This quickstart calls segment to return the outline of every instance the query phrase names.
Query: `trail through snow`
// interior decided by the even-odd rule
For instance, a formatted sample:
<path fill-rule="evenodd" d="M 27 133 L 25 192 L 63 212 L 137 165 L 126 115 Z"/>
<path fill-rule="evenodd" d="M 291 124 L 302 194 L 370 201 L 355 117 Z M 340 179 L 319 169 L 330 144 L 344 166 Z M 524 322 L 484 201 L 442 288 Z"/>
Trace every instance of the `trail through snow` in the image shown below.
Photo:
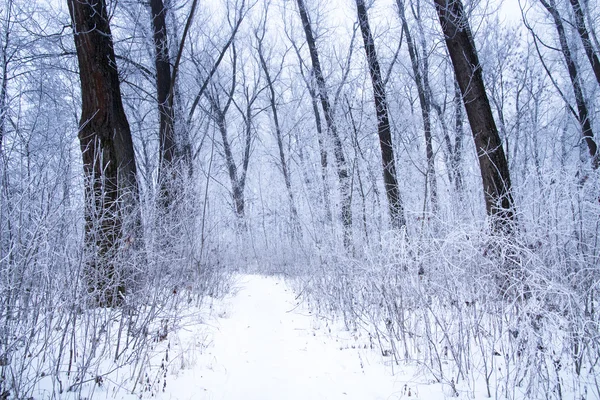
<path fill-rule="evenodd" d="M 195 357 L 194 363 L 178 371 L 176 375 L 167 377 L 165 391 L 156 394 L 159 399 L 278 400 L 354 399 L 358 400 L 377 399 L 389 400 L 409 397 L 410 388 L 393 375 L 390 367 L 384 365 L 380 353 L 365 346 L 365 339 L 358 340 L 352 333 L 339 328 L 330 330 L 326 323 L 320 322 L 305 308 L 298 305 L 293 292 L 281 278 L 243 275 L 239 279 L 237 285 L 238 290 L 228 301 L 209 333 L 210 343 L 203 353 Z M 413 392 L 413 399 L 418 394 Z"/>

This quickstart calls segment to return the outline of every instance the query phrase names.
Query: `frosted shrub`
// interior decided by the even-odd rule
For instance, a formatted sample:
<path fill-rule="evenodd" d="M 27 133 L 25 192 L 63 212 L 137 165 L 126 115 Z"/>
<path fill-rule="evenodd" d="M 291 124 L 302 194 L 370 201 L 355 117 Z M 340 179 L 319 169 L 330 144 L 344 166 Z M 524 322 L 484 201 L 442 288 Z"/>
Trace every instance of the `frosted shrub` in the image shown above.
<path fill-rule="evenodd" d="M 2 257 L 0 265 L 0 397 L 20 398 L 39 397 L 86 397 L 110 383 L 125 386 L 131 391 L 160 390 L 157 381 L 146 376 L 151 370 L 155 347 L 164 342 L 166 347 L 171 330 L 179 328 L 183 320 L 180 313 L 200 312 L 206 295 L 218 296 L 226 290 L 226 277 L 210 257 L 200 261 L 198 250 L 184 233 L 196 231 L 198 222 L 190 205 L 182 201 L 170 209 L 170 215 L 161 215 L 153 205 L 155 200 L 148 198 L 141 206 L 146 232 L 135 247 L 125 238 L 121 238 L 125 257 L 115 257 L 112 261 L 121 275 L 114 282 L 125 282 L 125 295 L 119 307 L 98 308 L 94 300 L 99 293 L 90 292 L 90 278 L 85 265 L 86 256 L 82 241 L 83 221 L 81 207 L 58 203 L 44 204 L 40 198 L 61 198 L 50 190 L 56 186 L 47 182 L 38 193 L 25 186 L 14 190 L 24 190 L 21 194 L 3 198 L 2 233 Z"/>
<path fill-rule="evenodd" d="M 482 393 L 488 396 L 507 398 L 564 398 L 600 396 L 600 388 L 596 382 L 599 345 L 598 284 L 600 280 L 598 234 L 600 209 L 591 186 L 558 185 L 551 183 L 528 209 L 526 200 L 518 221 L 519 228 L 512 237 L 490 234 L 488 228 L 472 223 L 458 222 L 444 225 L 435 233 L 415 238 L 396 233 L 385 234 L 381 247 L 367 248 L 363 256 L 353 259 L 329 257 L 310 279 L 304 281 L 304 293 L 312 303 L 343 318 L 347 325 L 367 330 L 378 342 L 384 356 L 390 356 L 395 363 L 408 362 L 421 366 L 432 380 L 447 385 L 455 395 Z"/>

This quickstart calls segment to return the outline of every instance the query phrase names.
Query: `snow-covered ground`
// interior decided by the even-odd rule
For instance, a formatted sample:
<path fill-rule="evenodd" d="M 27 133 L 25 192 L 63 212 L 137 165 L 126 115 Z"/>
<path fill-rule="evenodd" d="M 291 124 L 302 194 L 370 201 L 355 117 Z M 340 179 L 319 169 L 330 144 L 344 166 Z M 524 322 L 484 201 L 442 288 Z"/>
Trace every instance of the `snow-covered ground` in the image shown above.
<path fill-rule="evenodd" d="M 208 331 L 210 343 L 203 353 L 195 357 L 195 364 L 177 371 L 175 376 L 167 374 L 165 391 L 157 394 L 156 399 L 192 399 L 253 400 L 286 399 L 290 400 L 339 399 L 396 399 L 416 394 L 415 390 L 392 374 L 392 369 L 384 364 L 386 359 L 366 344 L 368 340 L 323 320 L 319 320 L 297 301 L 292 291 L 283 280 L 275 277 L 253 276 L 244 275 L 238 278 L 236 292 L 225 301 L 223 310 Z"/>
<path fill-rule="evenodd" d="M 190 303 L 189 311 L 178 317 L 177 328 L 171 327 L 167 334 L 157 336 L 143 360 L 118 369 L 108 360 L 102 361 L 76 389 L 56 394 L 56 383 L 48 376 L 39 382 L 34 398 L 53 398 L 52 393 L 66 399 L 135 399 L 294 400 L 345 399 L 368 400 L 427 399 L 434 400 L 454 397 L 450 387 L 428 380 L 425 372 L 414 365 L 393 363 L 392 357 L 382 355 L 379 344 L 366 333 L 349 331 L 340 321 L 336 322 L 327 317 L 314 315 L 282 278 L 256 275 L 238 275 L 234 280 L 233 291 L 223 299 L 214 299 L 199 309 Z M 465 398 L 474 398 L 463 392 Z"/>
<path fill-rule="evenodd" d="M 334 321 L 329 315 L 316 315 L 284 279 L 272 276 L 240 275 L 233 278 L 233 288 L 226 297 L 218 299 L 206 297 L 202 303 L 194 303 L 191 296 L 178 309 L 177 315 L 162 319 L 148 329 L 144 346 L 136 352 L 136 341 L 129 338 L 132 349 L 119 359 L 120 365 L 110 358 L 118 347 L 113 343 L 116 335 L 104 335 L 111 340 L 101 340 L 96 354 L 64 357 L 57 374 L 52 375 L 41 357 L 30 358 L 30 369 L 38 375 L 32 399 L 54 398 L 80 400 L 109 399 L 132 400 L 137 399 L 294 400 L 342 399 L 373 400 L 421 399 L 436 400 L 453 398 L 468 399 L 489 399 L 476 350 L 471 365 L 473 369 L 467 378 L 455 383 L 451 361 L 446 354 L 439 359 L 440 367 L 448 369 L 444 383 L 436 382 L 433 371 L 417 361 L 395 360 L 388 341 L 382 343 L 365 331 L 348 330 L 342 321 Z M 507 385 L 509 399 L 545 398 L 544 393 L 537 391 L 527 392 L 527 387 L 514 387 L 504 381 L 503 371 L 508 368 L 499 353 L 493 353 L 494 364 L 488 366 L 492 398 L 507 398 Z M 591 373 L 574 382 L 565 378 L 561 381 L 561 395 L 547 398 L 595 398 L 596 377 Z M 116 331 L 121 321 L 115 317 L 104 330 Z M 90 340 L 81 332 L 77 336 L 80 348 Z M 92 310 L 91 315 L 102 314 L 111 310 Z M 413 349 L 412 353 L 420 355 L 423 349 Z M 551 388 L 547 391 L 552 395 L 556 392 Z"/>
<path fill-rule="evenodd" d="M 169 347 L 170 356 L 165 359 L 164 352 L 157 348 L 152 367 L 155 384 L 152 390 L 142 393 L 142 398 L 173 399 L 267 400 L 310 400 L 325 399 L 388 400 L 406 398 L 441 399 L 452 394 L 441 385 L 425 381 L 413 366 L 391 365 L 391 357 L 383 357 L 375 342 L 371 347 L 368 335 L 348 331 L 342 324 L 314 316 L 281 278 L 252 275 L 237 276 L 234 293 L 213 304 L 214 316 L 200 324 L 172 333 L 163 344 L 163 348 Z M 93 391 L 92 398 L 140 398 L 122 391 L 111 389 L 106 385 Z"/>

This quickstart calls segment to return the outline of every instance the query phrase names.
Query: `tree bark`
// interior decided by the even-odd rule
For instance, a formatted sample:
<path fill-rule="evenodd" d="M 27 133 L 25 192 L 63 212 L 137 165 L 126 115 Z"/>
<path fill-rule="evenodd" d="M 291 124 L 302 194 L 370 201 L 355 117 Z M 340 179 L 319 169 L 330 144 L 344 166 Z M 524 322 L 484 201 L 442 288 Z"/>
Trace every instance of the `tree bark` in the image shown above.
<path fill-rule="evenodd" d="M 162 0 L 150 0 L 155 54 L 156 81 L 159 116 L 159 144 L 160 170 L 170 167 L 175 157 L 174 119 L 173 102 L 171 94 L 171 70 L 167 32 L 166 21 L 166 10 Z"/>
<path fill-rule="evenodd" d="M 174 192 L 176 175 L 173 169 L 176 156 L 176 146 L 174 124 L 174 105 L 172 89 L 172 81 L 166 21 L 166 15 L 167 11 L 162 0 L 150 0 L 155 54 L 156 83 L 159 118 L 159 158 L 158 183 L 159 189 L 158 200 L 163 209 L 167 210 L 176 196 Z"/>
<path fill-rule="evenodd" d="M 487 213 L 493 218 L 492 223 L 494 231 L 501 233 L 512 233 L 514 219 L 514 204 L 511 192 L 511 181 L 507 162 L 485 89 L 481 69 L 471 31 L 462 4 L 459 0 L 434 0 L 448 50 L 454 69 L 471 128 L 477 152 L 482 179 Z"/>
<path fill-rule="evenodd" d="M 340 182 L 342 223 L 344 228 L 344 246 L 349 249 L 352 245 L 352 220 L 350 180 L 347 163 L 343 151 L 343 145 L 337 130 L 329 100 L 327 88 L 321 68 L 317 49 L 310 22 L 306 8 L 303 0 L 297 0 L 298 7 L 304 30 L 313 68 L 313 72 L 318 86 L 318 92 L 329 133 L 333 140 L 335 158 L 339 183 Z"/>
<path fill-rule="evenodd" d="M 98 306 L 114 306 L 120 304 L 126 291 L 124 271 L 119 263 L 137 236 L 139 217 L 131 214 L 137 206 L 139 196 L 136 175 L 135 155 L 129 126 L 122 103 L 119 80 L 105 0 L 90 1 L 68 0 L 78 59 L 82 98 L 82 113 L 80 123 L 79 135 L 86 181 L 85 240 L 87 260 L 86 275 L 89 290 Z"/>
<path fill-rule="evenodd" d="M 582 130 L 582 135 L 587 145 L 592 162 L 592 168 L 597 169 L 600 164 L 597 154 L 597 145 L 594 139 L 587 103 L 584 97 L 579 76 L 579 72 L 568 44 L 567 38 L 562 19 L 553 1 L 540 0 L 541 3 L 552 16 L 558 35 L 562 53 L 566 63 L 569 76 L 575 97 L 578 114 L 578 121 Z"/>
<path fill-rule="evenodd" d="M 374 43 L 369 24 L 367 11 L 363 0 L 356 0 L 357 12 L 362 35 L 372 83 L 374 96 L 374 101 L 376 110 L 379 140 L 383 166 L 383 174 L 390 215 L 393 229 L 398 229 L 406 225 L 402 199 L 398 186 L 394 153 L 389 120 L 387 98 Z"/>

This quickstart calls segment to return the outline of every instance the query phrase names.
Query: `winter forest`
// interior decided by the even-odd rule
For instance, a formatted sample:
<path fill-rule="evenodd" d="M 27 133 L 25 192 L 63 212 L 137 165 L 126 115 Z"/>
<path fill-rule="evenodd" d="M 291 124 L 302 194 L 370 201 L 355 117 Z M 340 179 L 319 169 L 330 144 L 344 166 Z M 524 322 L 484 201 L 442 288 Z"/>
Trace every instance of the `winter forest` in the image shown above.
<path fill-rule="evenodd" d="M 206 385 L 201 394 L 190 387 L 182 398 L 257 399 L 398 399 L 403 398 L 600 399 L 600 159 L 595 138 L 600 134 L 600 8 L 595 0 L 0 0 L 0 399 L 180 398 L 164 396 L 196 368 L 195 385 Z M 252 393 L 232 372 L 246 351 L 235 346 L 251 337 L 266 342 L 248 349 L 258 360 L 237 377 L 267 379 L 275 368 L 299 378 L 312 369 L 316 381 L 340 368 L 356 368 L 354 392 L 321 382 L 324 393 L 300 396 L 294 380 L 280 386 L 278 396 Z M 316 361 L 291 358 L 277 367 L 267 359 L 296 346 L 305 351 L 323 347 Z M 393 386 L 366 378 L 376 366 Z M 230 373 L 227 383 L 218 383 L 220 370 Z M 307 377 L 303 389 L 318 390 Z"/>

